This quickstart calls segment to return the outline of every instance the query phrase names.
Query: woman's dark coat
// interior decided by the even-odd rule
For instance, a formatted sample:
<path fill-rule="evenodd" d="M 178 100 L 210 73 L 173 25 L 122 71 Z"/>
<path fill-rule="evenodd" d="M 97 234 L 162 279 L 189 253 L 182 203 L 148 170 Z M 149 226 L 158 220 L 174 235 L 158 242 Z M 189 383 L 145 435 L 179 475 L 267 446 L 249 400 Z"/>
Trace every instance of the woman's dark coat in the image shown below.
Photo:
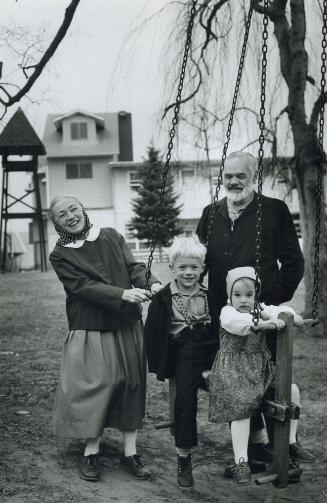
<path fill-rule="evenodd" d="M 123 237 L 114 228 L 102 228 L 96 241 L 86 241 L 81 248 L 74 248 L 57 245 L 51 253 L 49 258 L 59 279 L 63 284 L 66 294 L 66 310 L 70 330 L 114 330 L 120 327 L 122 321 L 128 321 L 133 322 L 142 319 L 142 312 L 139 305 L 122 300 L 123 291 L 134 287 L 145 288 L 147 270 L 145 265 L 134 258 Z M 158 281 L 152 274 L 149 280 L 149 286 Z"/>

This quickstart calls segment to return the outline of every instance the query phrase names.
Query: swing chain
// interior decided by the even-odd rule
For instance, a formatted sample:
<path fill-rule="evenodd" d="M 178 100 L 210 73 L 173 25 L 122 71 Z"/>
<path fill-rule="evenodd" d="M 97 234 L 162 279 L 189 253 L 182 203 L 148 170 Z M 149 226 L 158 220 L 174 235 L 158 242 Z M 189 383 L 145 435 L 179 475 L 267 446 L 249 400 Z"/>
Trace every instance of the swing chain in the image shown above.
<path fill-rule="evenodd" d="M 172 121 L 172 126 L 169 134 L 170 140 L 169 140 L 164 169 L 162 183 L 160 190 L 159 199 L 156 211 L 155 218 L 151 223 L 153 231 L 152 234 L 152 240 L 150 246 L 150 251 L 148 259 L 146 277 L 145 284 L 146 282 L 146 289 L 149 289 L 149 281 L 151 274 L 151 270 L 156 242 L 158 237 L 159 225 L 159 215 L 163 206 L 166 188 L 170 165 L 171 155 L 173 147 L 173 142 L 176 132 L 176 128 L 178 121 L 178 117 L 180 109 L 182 93 L 186 69 L 189 51 L 191 46 L 193 25 L 196 12 L 196 8 L 197 0 L 192 0 L 192 4 L 190 10 L 189 19 L 183 56 L 180 75 L 179 79 L 178 90 L 174 108 L 174 113 Z"/>
<path fill-rule="evenodd" d="M 223 172 L 229 144 L 231 136 L 232 127 L 238 96 L 244 64 L 246 53 L 247 45 L 253 10 L 253 0 L 251 0 L 246 22 L 244 38 L 242 46 L 241 53 L 237 75 L 234 92 L 230 114 L 226 134 L 226 140 L 224 144 L 221 162 L 219 170 L 213 203 L 213 210 L 211 213 L 208 224 L 206 240 L 204 244 L 208 247 L 208 244 L 212 229 L 219 196 L 220 189 L 223 179 Z"/>
<path fill-rule="evenodd" d="M 265 112 L 266 90 L 267 62 L 267 54 L 268 48 L 267 44 L 268 36 L 268 0 L 264 0 L 263 29 L 262 37 L 263 41 L 262 46 L 262 61 L 261 78 L 260 111 L 259 113 L 260 117 L 259 126 L 260 130 L 259 141 L 258 166 L 258 186 L 257 199 L 256 222 L 255 262 L 256 279 L 255 290 L 255 302 L 253 312 L 253 323 L 257 326 L 260 316 L 260 306 L 259 302 L 260 296 L 260 284 L 259 275 L 261 263 L 261 246 L 262 240 L 261 236 L 262 232 L 262 195 L 263 173 L 264 145 L 265 138 L 264 134 L 265 128 Z"/>
<path fill-rule="evenodd" d="M 322 37 L 321 68 L 321 81 L 320 83 L 322 100 L 321 101 L 319 116 L 318 148 L 319 156 L 319 163 L 317 169 L 316 202 L 316 220 L 314 246 L 313 277 L 314 275 L 312 302 L 312 318 L 317 320 L 318 316 L 319 288 L 319 261 L 320 241 L 321 219 L 321 208 L 322 186 L 322 181 L 323 165 L 325 161 L 323 141 L 324 139 L 324 116 L 325 106 L 324 95 L 326 91 L 326 62 L 327 56 L 326 52 L 327 44 L 327 0 L 323 0 L 323 16 Z"/>

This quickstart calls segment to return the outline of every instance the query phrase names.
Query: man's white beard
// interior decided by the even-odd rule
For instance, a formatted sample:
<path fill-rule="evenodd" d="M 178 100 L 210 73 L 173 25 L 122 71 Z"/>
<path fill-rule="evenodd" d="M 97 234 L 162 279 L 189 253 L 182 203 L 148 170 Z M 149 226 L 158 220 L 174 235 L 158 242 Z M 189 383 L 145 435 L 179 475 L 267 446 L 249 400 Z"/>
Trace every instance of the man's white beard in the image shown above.
<path fill-rule="evenodd" d="M 252 187 L 244 187 L 242 191 L 240 192 L 236 192 L 228 190 L 226 191 L 227 199 L 233 203 L 241 202 L 246 201 L 249 197 L 252 191 Z"/>

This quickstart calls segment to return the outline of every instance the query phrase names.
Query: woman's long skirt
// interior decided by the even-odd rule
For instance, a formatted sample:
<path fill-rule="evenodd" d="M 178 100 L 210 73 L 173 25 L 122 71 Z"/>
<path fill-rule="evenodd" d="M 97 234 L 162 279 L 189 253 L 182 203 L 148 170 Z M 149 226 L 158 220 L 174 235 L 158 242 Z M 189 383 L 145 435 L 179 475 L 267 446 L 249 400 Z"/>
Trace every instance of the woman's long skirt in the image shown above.
<path fill-rule="evenodd" d="M 105 427 L 117 428 L 123 431 L 132 431 L 141 428 L 145 412 L 146 364 L 143 342 L 143 333 L 141 321 L 130 323 L 122 323 L 120 329 L 113 331 L 96 331 L 74 330 L 69 332 L 63 348 L 60 375 L 55 399 L 54 414 L 54 433 L 60 437 L 86 439 L 101 436 Z"/>

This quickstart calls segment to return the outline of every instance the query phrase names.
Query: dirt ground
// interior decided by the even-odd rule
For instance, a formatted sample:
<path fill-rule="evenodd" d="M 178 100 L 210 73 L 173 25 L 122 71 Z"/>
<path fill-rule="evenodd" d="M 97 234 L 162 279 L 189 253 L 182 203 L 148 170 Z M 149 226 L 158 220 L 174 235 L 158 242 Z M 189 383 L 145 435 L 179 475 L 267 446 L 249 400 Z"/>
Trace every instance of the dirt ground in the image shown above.
<path fill-rule="evenodd" d="M 52 406 L 59 367 L 61 347 L 67 330 L 64 308 L 64 296 L 63 291 L 53 272 L 45 273 L 25 273 L 0 276 L 0 350 L 1 372 L 0 399 L 1 448 L 0 463 L 0 502 L 5 503 L 99 503 L 120 502 L 124 503 L 205 502 L 228 502 L 235 503 L 252 502 L 269 503 L 298 502 L 327 503 L 327 470 L 326 339 L 314 337 L 308 328 L 305 333 L 298 330 L 295 342 L 293 379 L 300 387 L 302 394 L 302 405 L 299 432 L 302 443 L 316 455 L 316 463 L 303 466 L 304 472 L 300 483 L 281 490 L 271 485 L 259 486 L 252 484 L 242 488 L 223 478 L 223 471 L 227 461 L 233 460 L 228 425 L 214 425 L 207 422 L 208 396 L 201 391 L 199 401 L 199 445 L 194 456 L 195 488 L 189 492 L 181 491 L 176 484 L 176 461 L 173 441 L 168 429 L 156 429 L 157 425 L 168 420 L 168 385 L 157 382 L 151 375 L 148 379 L 147 411 L 143 430 L 139 433 L 138 446 L 153 474 L 152 480 L 144 482 L 134 480 L 119 468 L 119 455 L 122 444 L 119 432 L 112 430 L 106 432 L 102 445 L 101 468 L 101 481 L 94 484 L 79 480 L 78 463 L 84 447 L 77 442 L 69 445 L 59 444 L 51 433 Z M 155 265 L 154 271 L 163 281 L 167 280 L 167 265 Z M 301 310 L 303 296 L 300 290 L 292 304 Z"/>

